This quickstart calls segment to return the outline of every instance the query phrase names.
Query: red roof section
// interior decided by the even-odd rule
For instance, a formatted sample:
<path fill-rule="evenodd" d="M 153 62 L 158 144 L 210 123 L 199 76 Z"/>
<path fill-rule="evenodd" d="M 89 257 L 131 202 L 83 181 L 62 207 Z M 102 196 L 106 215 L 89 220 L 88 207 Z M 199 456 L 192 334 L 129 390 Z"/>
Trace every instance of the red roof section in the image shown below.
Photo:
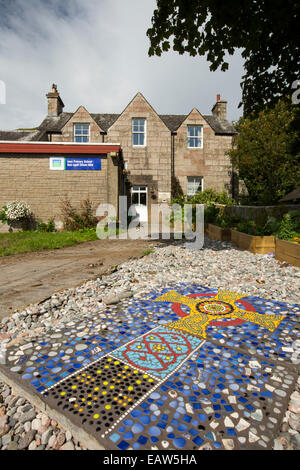
<path fill-rule="evenodd" d="M 93 144 L 79 143 L 45 143 L 39 142 L 35 143 L 31 142 L 7 142 L 2 141 L 0 144 L 0 153 L 32 154 L 80 154 L 84 155 L 99 154 L 106 154 L 112 152 L 120 152 L 120 144 L 101 144 L 97 143 Z"/>

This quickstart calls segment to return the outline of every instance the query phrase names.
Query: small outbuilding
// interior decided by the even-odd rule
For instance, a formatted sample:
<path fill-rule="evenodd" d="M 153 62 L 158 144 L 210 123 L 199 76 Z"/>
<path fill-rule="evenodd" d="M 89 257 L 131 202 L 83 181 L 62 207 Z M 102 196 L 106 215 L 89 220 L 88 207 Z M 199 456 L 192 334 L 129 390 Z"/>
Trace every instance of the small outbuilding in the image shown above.
<path fill-rule="evenodd" d="M 36 218 L 46 221 L 54 216 L 59 228 L 61 217 L 60 207 L 63 200 L 69 200 L 72 205 L 78 207 L 82 201 L 89 198 L 95 210 L 101 203 L 110 203 L 118 210 L 119 195 L 122 195 L 125 188 L 123 178 L 123 162 L 120 144 L 100 143 L 50 142 L 0 141 L 0 177 L 1 181 L 0 202 L 0 210 L 7 202 L 18 200 L 28 203 Z"/>

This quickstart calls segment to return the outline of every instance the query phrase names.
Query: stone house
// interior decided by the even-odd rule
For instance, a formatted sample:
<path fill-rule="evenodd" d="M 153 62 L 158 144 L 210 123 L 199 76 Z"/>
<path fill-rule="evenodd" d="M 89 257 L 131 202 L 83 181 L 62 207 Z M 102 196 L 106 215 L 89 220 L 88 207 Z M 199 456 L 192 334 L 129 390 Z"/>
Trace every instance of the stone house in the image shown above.
<path fill-rule="evenodd" d="M 118 144 L 121 148 L 118 162 L 119 172 L 124 180 L 115 184 L 107 183 L 111 186 L 103 191 L 103 181 L 94 175 L 89 184 L 78 179 L 75 187 L 61 187 L 61 191 L 72 201 L 77 202 L 81 198 L 96 195 L 98 186 L 102 188 L 98 193 L 104 196 L 96 198 L 95 203 L 113 201 L 117 203 L 118 195 L 127 194 L 130 203 L 134 204 L 141 221 L 148 221 L 151 203 L 170 202 L 172 182 L 176 180 L 185 194 L 192 195 L 196 192 L 208 188 L 214 188 L 220 191 L 225 188 L 230 195 L 232 191 L 232 171 L 229 159 L 224 153 L 232 146 L 232 140 L 235 130 L 231 123 L 227 121 L 226 110 L 227 103 L 218 96 L 211 115 L 202 115 L 195 107 L 188 115 L 162 115 L 157 113 L 140 92 L 137 94 L 120 114 L 92 114 L 81 105 L 75 112 L 64 112 L 64 104 L 55 84 L 51 92 L 47 94 L 48 106 L 48 114 L 40 125 L 32 130 L 0 131 L 0 177 L 3 170 L 7 176 L 4 160 L 5 152 L 1 151 L 1 142 L 47 142 L 51 144 L 77 143 L 82 146 L 94 144 Z M 51 173 L 46 172 L 44 163 L 42 177 L 44 186 L 51 186 Z M 0 204 L 5 203 L 8 196 L 0 179 Z M 43 208 L 43 217 L 56 215 L 50 206 Z M 21 196 L 16 189 L 14 194 L 10 191 L 10 199 L 17 199 Z M 30 205 L 33 191 L 27 189 L 31 195 L 27 201 Z M 26 200 L 27 194 L 23 190 L 22 197 Z M 82 171 L 75 174 L 79 178 Z M 8 179 L 14 179 L 12 173 Z M 35 168 L 38 173 L 39 164 Z M 109 199 L 107 193 L 112 193 Z"/>

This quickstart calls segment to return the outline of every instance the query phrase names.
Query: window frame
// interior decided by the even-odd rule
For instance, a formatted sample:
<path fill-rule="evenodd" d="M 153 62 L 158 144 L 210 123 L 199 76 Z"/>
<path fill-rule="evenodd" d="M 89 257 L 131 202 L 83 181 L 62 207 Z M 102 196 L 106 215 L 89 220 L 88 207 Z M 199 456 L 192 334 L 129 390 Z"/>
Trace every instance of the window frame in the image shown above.
<path fill-rule="evenodd" d="M 196 179 L 200 179 L 201 192 L 203 192 L 204 188 L 204 177 L 202 176 L 187 176 L 187 188 L 186 195 L 190 197 L 192 197 L 199 192 L 199 190 L 193 193 L 194 194 L 189 194 L 188 192 L 188 188 L 189 178 L 193 178 L 194 180 L 194 187 L 195 185 L 195 181 Z"/>
<path fill-rule="evenodd" d="M 74 142 L 79 143 L 90 143 L 90 123 L 80 123 L 78 122 L 73 124 L 73 138 Z M 88 126 L 88 135 L 84 134 L 80 134 L 76 135 L 76 126 L 85 126 L 83 125 Z M 85 137 L 89 137 L 88 138 L 87 142 L 82 141 L 78 141 L 77 142 L 76 137 L 81 137 L 81 138 Z"/>
<path fill-rule="evenodd" d="M 187 127 L 187 148 L 192 149 L 203 149 L 203 125 L 197 124 L 188 124 Z M 190 135 L 189 130 L 191 128 L 195 128 L 198 127 L 202 130 L 201 131 L 200 137 L 196 135 Z M 189 143 L 190 139 L 197 140 L 195 139 L 200 139 L 200 146 L 190 146 Z"/>
<path fill-rule="evenodd" d="M 139 118 L 135 117 L 137 118 L 132 118 L 132 125 L 131 129 L 132 133 L 132 147 L 142 148 L 147 146 L 147 122 L 146 118 Z M 134 121 L 136 121 L 136 120 L 140 121 L 143 120 L 144 122 L 144 130 L 143 132 L 139 131 L 134 131 L 133 127 L 134 125 Z M 133 144 L 134 138 L 133 136 L 136 134 L 139 135 L 143 134 L 144 136 L 144 144 Z"/>

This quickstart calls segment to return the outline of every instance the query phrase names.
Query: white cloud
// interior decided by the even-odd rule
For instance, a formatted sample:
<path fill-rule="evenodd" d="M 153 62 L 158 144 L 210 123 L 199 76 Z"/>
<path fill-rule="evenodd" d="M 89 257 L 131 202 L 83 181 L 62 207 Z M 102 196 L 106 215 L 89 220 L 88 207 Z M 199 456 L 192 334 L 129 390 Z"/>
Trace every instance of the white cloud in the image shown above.
<path fill-rule="evenodd" d="M 228 72 L 210 72 L 208 63 L 201 57 L 181 56 L 173 52 L 166 53 L 160 57 L 148 57 L 149 40 L 146 36 L 156 4 L 154 0 L 80 0 L 68 0 L 63 3 L 59 0 L 44 1 L 40 0 L 14 0 L 10 2 L 0 2 L 1 13 L 7 12 L 0 24 L 0 79 L 6 83 L 7 94 L 6 105 L 0 105 L 0 128 L 34 127 L 39 124 L 47 113 L 47 103 L 45 95 L 50 89 L 53 82 L 57 84 L 65 106 L 65 111 L 74 111 L 82 104 L 91 112 L 121 112 L 137 91 L 141 91 L 158 113 L 186 114 L 195 106 L 204 114 L 209 114 L 218 92 L 228 103 L 228 118 L 235 121 L 242 112 L 236 108 L 241 97 L 240 83 L 243 70 L 239 53 L 230 59 L 230 67 Z M 67 5 L 67 14 L 60 9 L 61 5 Z"/>

